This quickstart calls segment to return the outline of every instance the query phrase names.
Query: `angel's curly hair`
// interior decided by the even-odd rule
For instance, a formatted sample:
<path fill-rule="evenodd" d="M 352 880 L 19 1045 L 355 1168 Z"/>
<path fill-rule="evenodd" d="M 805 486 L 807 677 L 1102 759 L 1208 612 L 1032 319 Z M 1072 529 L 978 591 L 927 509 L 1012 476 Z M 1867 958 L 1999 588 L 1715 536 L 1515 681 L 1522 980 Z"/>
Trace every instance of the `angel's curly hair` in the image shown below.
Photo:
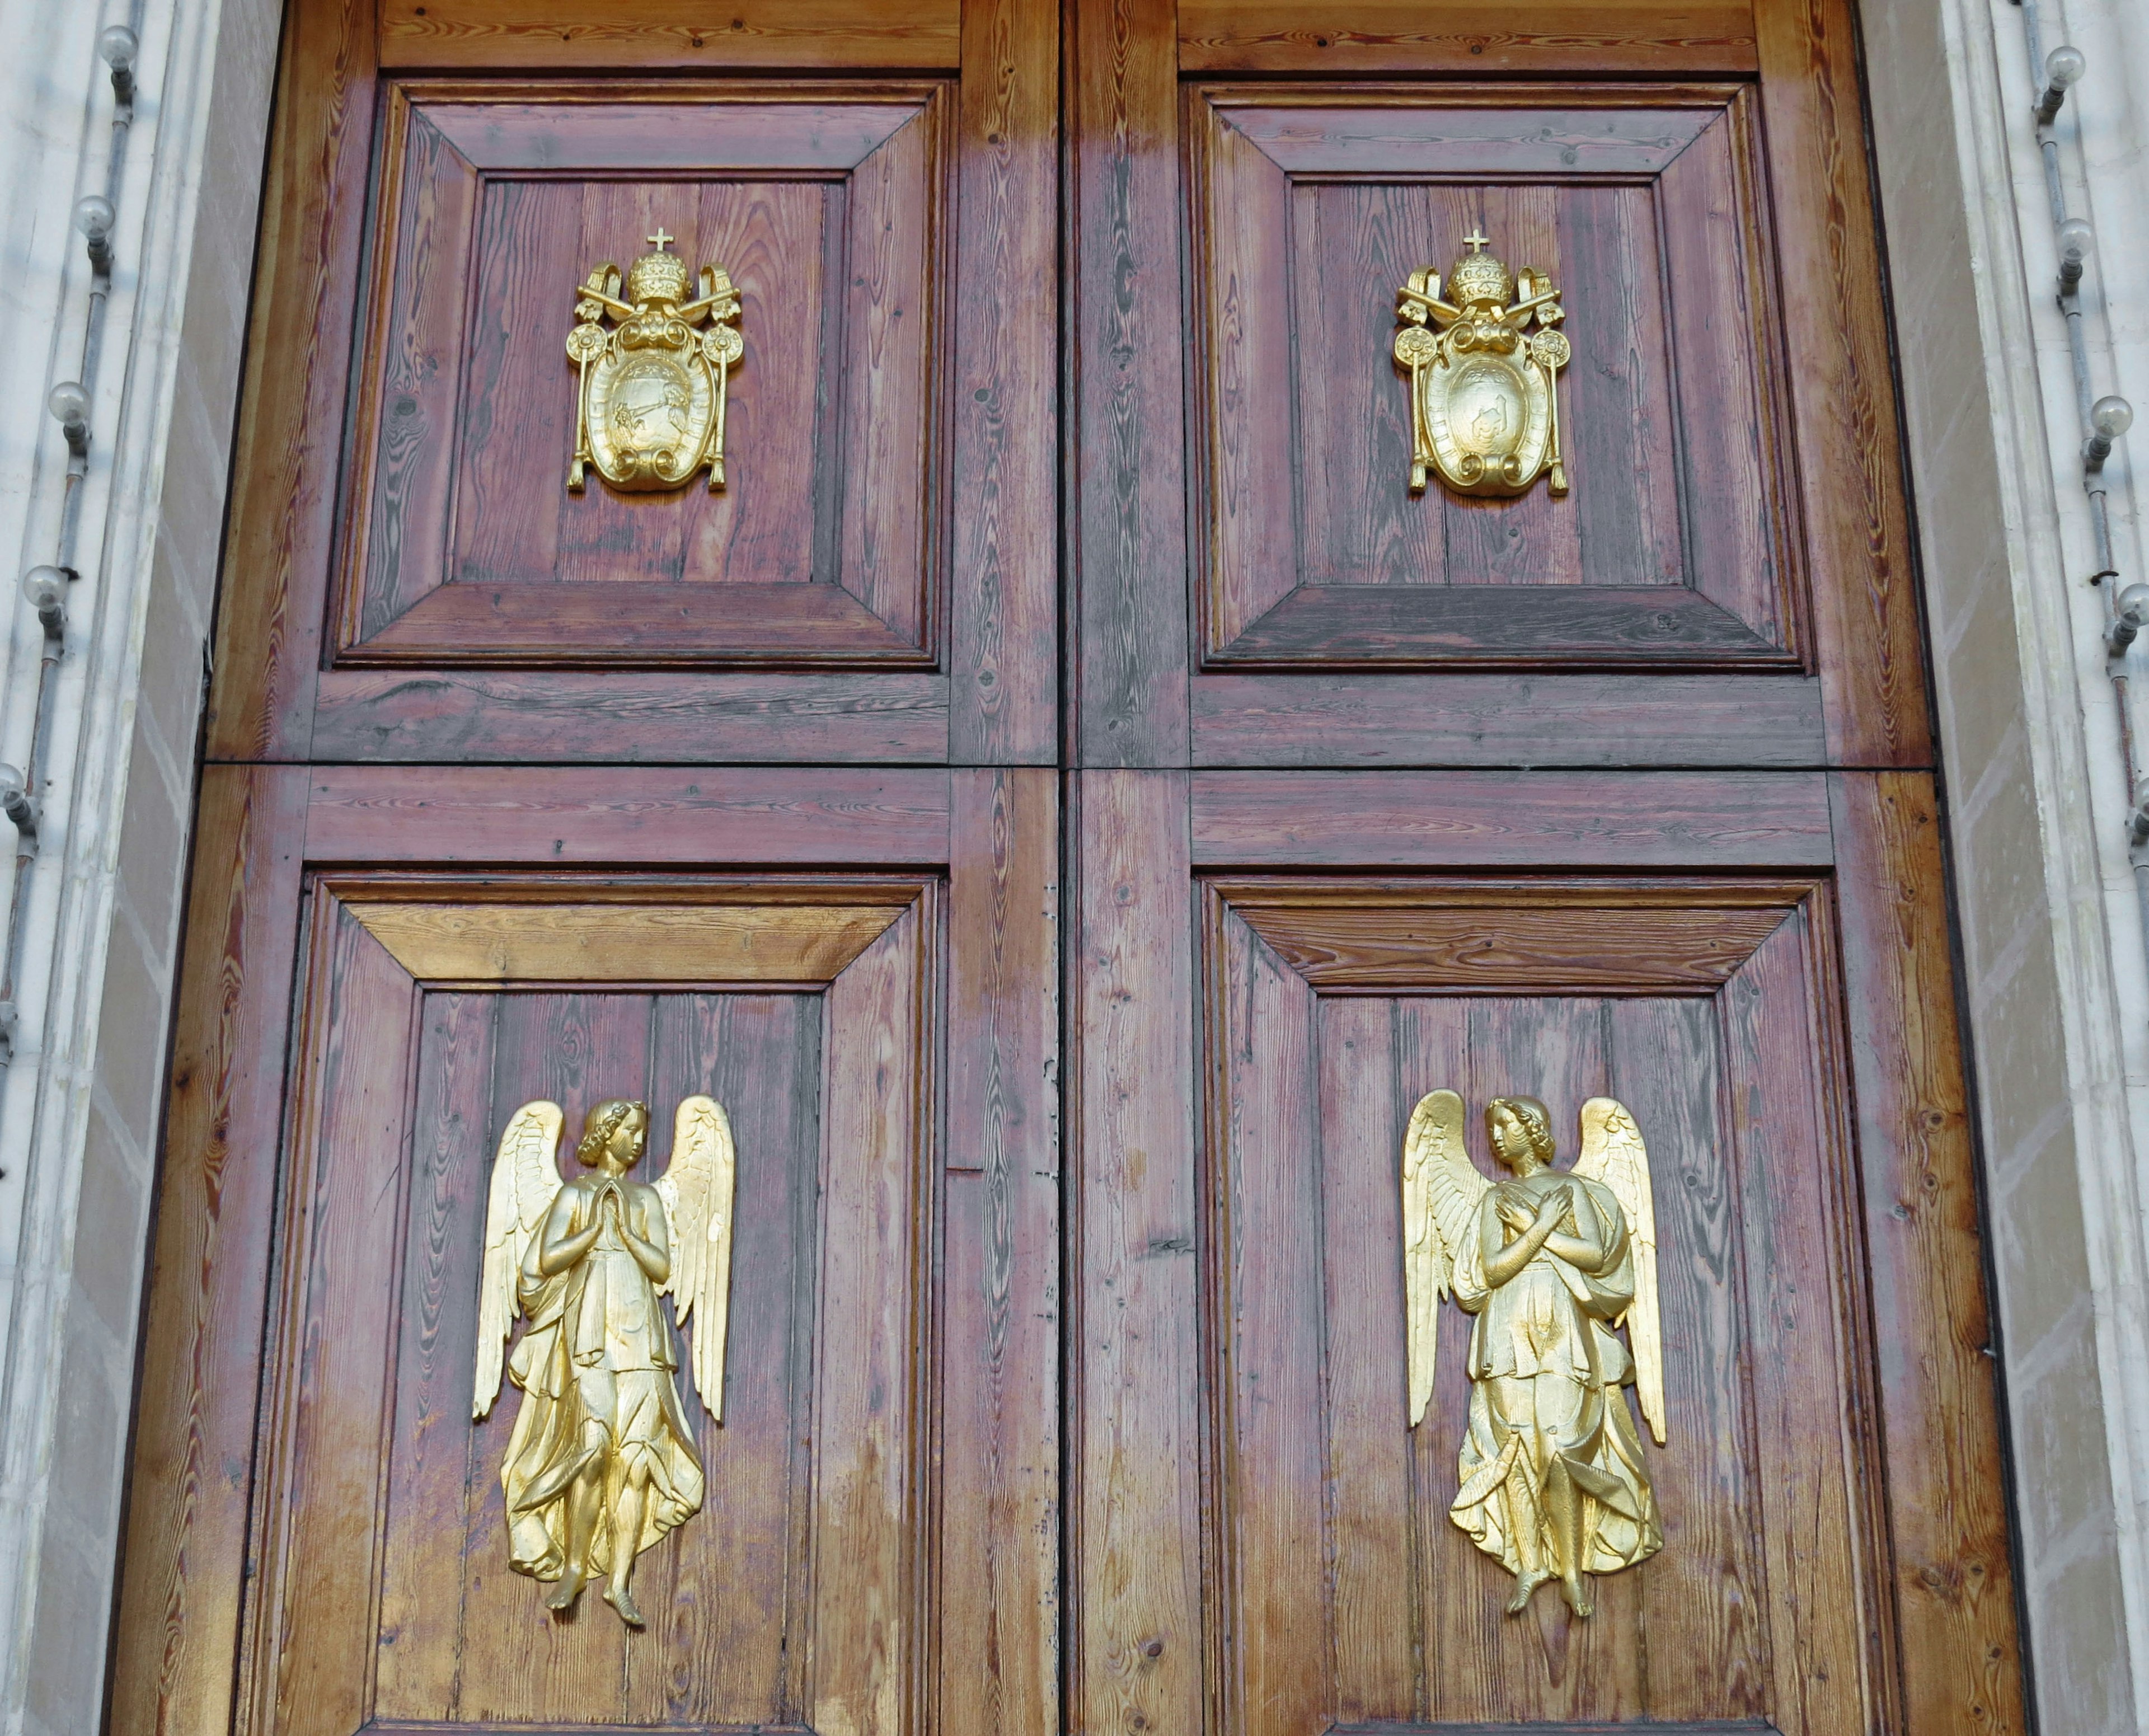
<path fill-rule="evenodd" d="M 1504 1106 L 1528 1128 L 1533 1143 L 1546 1161 L 1549 1162 L 1555 1146 L 1549 1113 L 1543 1103 L 1533 1096 L 1517 1095 L 1497 1098 L 1486 1105 L 1488 1130 L 1492 1110 Z"/>
<path fill-rule="evenodd" d="M 587 1167 L 596 1167 L 611 1136 L 634 1110 L 641 1110 L 645 1123 L 649 1120 L 647 1104 L 637 1099 L 609 1099 L 594 1105 L 586 1114 L 584 1130 L 575 1150 L 578 1163 Z"/>

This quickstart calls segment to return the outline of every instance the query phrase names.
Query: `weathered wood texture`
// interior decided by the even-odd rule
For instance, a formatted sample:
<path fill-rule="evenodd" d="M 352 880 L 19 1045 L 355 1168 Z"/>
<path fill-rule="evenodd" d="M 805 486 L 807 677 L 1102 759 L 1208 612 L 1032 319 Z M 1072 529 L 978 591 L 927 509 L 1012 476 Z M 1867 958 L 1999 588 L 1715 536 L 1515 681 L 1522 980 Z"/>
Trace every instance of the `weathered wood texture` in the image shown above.
<path fill-rule="evenodd" d="M 1826 782 L 1821 773 L 1456 772 L 1363 772 L 1341 776 L 1311 772 L 1200 772 L 1190 782 L 1194 861 L 1205 867 L 1442 867 L 1682 868 L 1824 865 L 1831 858 Z"/>
<path fill-rule="evenodd" d="M 1073 448 L 1067 464 L 1070 492 L 1068 702 L 1078 764 L 1095 767 L 1178 767 L 1188 752 L 1185 356 L 1187 347 L 1179 239 L 1182 208 L 1174 0 L 1114 0 L 1074 7 L 1069 16 L 1067 73 L 1073 129 L 1065 221 L 1069 234 Z"/>
<path fill-rule="evenodd" d="M 1816 678 L 1793 676 L 1259 674 L 1200 674 L 1192 680 L 1194 764 L 1205 767 L 1450 766 L 1818 767 L 1827 762 L 1819 683 Z"/>
<path fill-rule="evenodd" d="M 1059 1261 L 1059 778 L 1049 770 L 955 772 L 954 841 L 949 878 L 948 1143 L 944 1155 L 944 1334 L 937 1445 L 944 1491 L 936 1590 L 943 1661 L 936 1685 L 939 1728 L 993 1736 L 1055 1736 L 1061 1728 L 1060 1364 L 1062 1291 Z"/>
<path fill-rule="evenodd" d="M 974 66 L 932 44 L 957 12 L 877 21 L 833 3 L 717 25 L 650 13 L 562 24 L 485 5 L 335 8 L 303 0 L 287 33 L 282 119 L 264 227 L 254 353 L 279 360 L 250 372 L 209 751 L 217 757 L 692 761 L 719 759 L 1049 762 L 1057 745 L 1057 13 L 1042 0 L 979 0 L 960 17 Z M 576 380 L 561 349 L 573 287 L 598 259 L 630 262 L 660 221 L 693 264 L 721 261 L 742 288 L 746 355 L 732 372 L 727 488 L 634 497 L 564 490 Z M 796 72 L 726 81 L 596 77 L 607 64 L 692 71 L 734 65 L 710 45 L 774 32 L 794 46 Z M 813 67 L 957 70 L 956 79 L 829 83 Z M 483 82 L 439 76 L 452 68 L 522 73 Z M 600 38 L 632 45 L 622 63 L 593 50 Z M 407 75 L 380 75 L 376 45 Z M 813 671 L 859 668 L 848 685 Z"/>
<path fill-rule="evenodd" d="M 1566 73 L 1586 76 L 1618 71 L 1702 73 L 1750 72 L 1757 58 L 1750 0 L 1691 0 L 1668 5 L 1656 0 L 1535 0 L 1528 6 L 1491 13 L 1476 0 L 1331 0 L 1317 7 L 1289 3 L 1289 0 L 1181 0 L 1179 13 L 1180 65 L 1185 70 L 1206 72 L 1454 73 Z"/>
<path fill-rule="evenodd" d="M 952 69 L 958 63 L 961 0 L 930 0 L 895 11 L 872 0 L 728 0 L 720 13 L 697 0 L 627 0 L 596 9 L 567 0 L 384 0 L 378 48 L 383 65 L 420 68 L 549 68 L 578 73 L 596 67 Z"/>
<path fill-rule="evenodd" d="M 516 859 L 602 865 L 627 862 L 694 865 L 716 861 L 863 866 L 944 863 L 949 848 L 949 773 L 924 769 L 821 772 L 749 767 L 681 772 L 467 767 L 316 767 L 310 772 L 306 843 L 312 860 L 455 864 Z"/>
<path fill-rule="evenodd" d="M 1196 327 L 1205 344 L 1197 443 L 1206 467 L 1203 657 L 1208 662 L 1505 661 L 1794 663 L 1795 556 L 1774 471 L 1779 413 L 1772 312 L 1759 293 L 1764 250 L 1758 193 L 1739 171 L 1753 156 L 1751 97 L 1740 87 L 1575 86 L 1554 89 L 1330 88 L 1286 99 L 1272 87 L 1195 87 L 1186 98 L 1195 215 Z M 1568 497 L 1540 488 L 1512 501 L 1467 500 L 1435 486 L 1411 496 L 1408 385 L 1391 357 L 1395 292 L 1419 266 L 1446 274 L 1467 234 L 1485 234 L 1511 266 L 1544 269 L 1563 289 L 1577 357 L 1561 386 Z"/>
<path fill-rule="evenodd" d="M 435 84 L 391 84 L 366 362 L 357 384 L 351 497 L 364 502 L 345 534 L 335 647 L 340 662 L 463 663 L 487 658 L 622 663 L 747 659 L 933 662 L 930 531 L 939 442 L 929 352 L 944 285 L 932 214 L 949 191 L 951 100 L 939 87 Z M 621 495 L 595 478 L 579 496 L 563 486 L 576 437 L 574 369 L 561 349 L 574 287 L 600 259 L 628 265 L 661 226 L 690 268 L 721 264 L 739 289 L 745 355 L 729 377 L 725 489 Z"/>
<path fill-rule="evenodd" d="M 111 1729 L 201 1733 L 233 1727 L 233 1666 L 241 1642 L 241 1602 L 252 1531 L 262 1317 L 274 1249 L 271 1233 L 292 1005 L 292 969 L 301 920 L 305 772 L 289 767 L 208 767 L 203 773 L 149 1271 L 110 1693 Z"/>
<path fill-rule="evenodd" d="M 1757 12 L 1761 97 L 1794 415 L 1797 474 L 1804 500 L 1815 662 L 1826 689 L 1831 762 L 1871 767 L 1930 766 L 1933 746 L 1884 285 L 1885 276 L 1866 151 L 1855 19 L 1850 0 L 1771 0 Z"/>
<path fill-rule="evenodd" d="M 961 228 L 955 255 L 957 341 L 954 410 L 950 645 L 951 757 L 959 763 L 1056 763 L 1059 728 L 1059 10 L 1052 0 L 965 0 L 959 194 Z"/>
<path fill-rule="evenodd" d="M 1830 779 L 1840 858 L 1839 920 L 1850 1009 L 1847 1064 L 1855 1089 L 1834 1111 L 1853 1123 L 1860 1153 L 1865 1256 L 1871 1272 L 1878 1405 L 1890 1492 L 1884 1546 L 1890 1552 L 1899 1614 L 1905 1728 L 1915 1735 L 2024 1729 L 2022 1684 L 1999 1437 L 1998 1363 L 1993 1354 L 1975 1158 L 1943 890 L 1940 826 L 1932 780 L 1921 775 L 1840 773 Z"/>
<path fill-rule="evenodd" d="M 1864 1346 L 1836 1326 L 1840 1250 L 1855 1237 L 1849 1149 L 1813 1105 L 1839 1092 L 1809 1041 L 1807 886 L 1771 889 L 1773 923 L 1724 931 L 1739 969 L 1707 997 L 1573 998 L 1576 965 L 1617 973 L 1588 906 L 1565 909 L 1567 964 L 1533 993 L 1543 959 L 1513 959 L 1504 999 L 1454 1001 L 1437 965 L 1404 1000 L 1320 995 L 1220 898 L 1212 908 L 1208 1273 L 1217 1453 L 1220 1636 L 1230 1635 L 1222 1673 L 1236 1726 L 1283 1732 L 1337 1722 L 1630 1718 L 1682 1722 L 1760 1717 L 1796 1736 L 1882 1723 L 1887 1701 L 1865 1635 L 1885 1620 L 1887 1588 L 1861 1569 L 1857 1529 L 1870 1459 L 1855 1365 Z M 1638 1569 L 1597 1580 L 1598 1614 L 1579 1623 L 1552 1599 L 1517 1621 L 1501 1613 L 1507 1580 L 1446 1517 L 1467 1407 L 1467 1318 L 1446 1310 L 1435 1404 L 1415 1433 L 1406 1427 L 1400 1267 L 1366 1250 L 1400 1246 L 1397 1157 L 1412 1104 L 1436 1086 L 1458 1088 L 1472 1105 L 1517 1089 L 1544 1098 L 1568 1155 L 1580 1102 L 1601 1093 L 1625 1100 L 1651 1143 L 1673 1440 L 1646 1455 L 1666 1517 L 1666 1549 Z"/>
<path fill-rule="evenodd" d="M 310 775 L 301 768 L 211 768 L 188 973 L 193 994 L 173 1099 L 174 1140 L 149 1314 L 160 1359 L 143 1391 L 115 1715 L 153 1729 L 229 1728 L 235 1693 L 252 1729 L 632 1728 L 652 1723 L 893 1732 L 922 1729 L 929 1703 L 980 1708 L 964 1726 L 1049 1736 L 1056 1715 L 1058 1241 L 1054 1054 L 1056 781 L 1051 772 L 964 773 L 954 835 L 944 772 L 927 833 L 966 911 L 953 921 L 939 877 L 710 872 L 791 851 L 826 862 L 848 819 L 790 835 L 732 822 L 675 840 L 669 874 L 573 868 L 536 831 L 486 826 L 474 809 L 430 828 L 385 791 L 374 818 L 317 827 L 310 941 L 299 960 Z M 516 1398 L 474 1427 L 467 1409 L 486 1167 L 505 1115 L 536 1094 L 580 1109 L 614 1091 L 650 1095 L 661 1113 L 688 1089 L 710 1089 L 730 1109 L 742 1158 L 726 1423 L 696 1422 L 711 1479 L 706 1512 L 645 1558 L 637 1583 L 653 1625 L 633 1642 L 599 1608 L 559 1625 L 506 1563 L 496 1468 Z M 676 794 L 658 773 L 606 775 L 620 809 Z M 578 799 L 540 774 L 521 802 L 575 828 Z M 785 772 L 794 814 L 833 816 L 809 786 L 843 774 Z M 458 837 L 487 873 L 445 872 L 440 849 Z M 390 779 L 511 778 L 494 772 L 380 773 Z M 942 1044 L 974 1064 L 946 1089 Z M 282 1020 L 297 1007 L 288 1075 Z"/>
<path fill-rule="evenodd" d="M 1197 1017 L 1185 775 L 1085 771 L 1072 780 L 1073 923 L 1069 944 L 1070 1202 L 1069 1431 L 1068 1715 L 1081 1731 L 1200 1729 L 1205 1691 L 1201 1522 L 1206 1482 L 1200 1472 L 1193 1064 Z"/>

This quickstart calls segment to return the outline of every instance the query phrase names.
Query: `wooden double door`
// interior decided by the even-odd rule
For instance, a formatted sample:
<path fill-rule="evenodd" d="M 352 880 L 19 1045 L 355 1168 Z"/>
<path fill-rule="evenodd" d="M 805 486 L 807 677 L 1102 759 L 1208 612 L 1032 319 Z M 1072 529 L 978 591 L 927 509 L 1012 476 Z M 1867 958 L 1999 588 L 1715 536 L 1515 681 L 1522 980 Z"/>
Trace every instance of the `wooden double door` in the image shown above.
<path fill-rule="evenodd" d="M 200 799 L 114 1651 L 112 1730 L 188 1736 L 811 1730 L 823 1736 L 1662 1728 L 1804 1736 L 2019 1731 L 2020 1660 L 1922 655 L 1850 0 L 1300 0 L 291 1 L 284 45 Z M 1412 1104 L 1434 1089 L 1543 1099 L 1566 1163 L 1585 1100 L 1617 1097 L 1648 1142 L 1667 1429 L 1640 1445 L 1663 1543 L 1572 1614 L 1552 1585 L 1509 1617 L 1507 1575 L 1451 1517 L 1472 1394 L 1467 1315 L 1446 1306 L 1427 1414 L 1408 1415 L 1402 1153 Z M 647 1099 L 661 1167 L 674 1104 L 720 1101 L 737 1153 L 722 1412 L 684 1404 L 706 1497 L 637 1567 L 642 1630 L 512 1570 L 501 1471 L 519 1395 L 472 1416 L 493 1150 L 519 1104 Z M 1393 359 L 1398 289 L 1477 237 L 1561 291 L 1565 493 L 1412 493 L 1411 388 Z M 567 488 L 581 400 L 566 344 L 590 272 L 655 248 L 723 269 L 739 295 L 720 489 Z"/>

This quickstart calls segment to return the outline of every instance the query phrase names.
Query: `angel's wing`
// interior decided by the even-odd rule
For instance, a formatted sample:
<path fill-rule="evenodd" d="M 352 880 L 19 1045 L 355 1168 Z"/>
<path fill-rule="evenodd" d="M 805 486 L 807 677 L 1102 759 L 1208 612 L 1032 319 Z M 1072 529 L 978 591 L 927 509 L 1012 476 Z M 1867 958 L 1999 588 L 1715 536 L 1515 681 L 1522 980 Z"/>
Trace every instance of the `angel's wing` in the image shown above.
<path fill-rule="evenodd" d="M 1585 1102 L 1580 1115 L 1581 1148 L 1573 1174 L 1608 1185 L 1618 1199 L 1628 1222 L 1635 1266 L 1635 1295 L 1625 1314 L 1635 1366 L 1637 1390 L 1642 1410 L 1658 1446 L 1666 1442 L 1666 1414 L 1653 1189 L 1646 1147 L 1633 1115 L 1618 1100 L 1598 1096 Z"/>
<path fill-rule="evenodd" d="M 736 1167 L 735 1146 L 724 1110 L 712 1098 L 696 1094 L 682 1100 L 677 1111 L 671 1158 L 665 1174 L 654 1183 L 667 1210 L 672 1255 L 671 1276 L 661 1289 L 674 1296 L 677 1319 L 682 1328 L 692 1320 L 692 1361 L 696 1387 L 710 1416 L 722 1422 Z"/>
<path fill-rule="evenodd" d="M 521 1106 L 511 1119 L 498 1145 L 491 1182 L 480 1286 L 473 1417 L 485 1419 L 497 1397 L 502 1380 L 505 1344 L 519 1312 L 517 1272 L 531 1236 L 543 1223 L 562 1184 L 556 1157 L 564 1117 L 558 1104 L 538 1099 Z"/>
<path fill-rule="evenodd" d="M 1409 1423 L 1414 1428 L 1422 1419 L 1433 1388 L 1439 1301 L 1448 1293 L 1455 1259 L 1469 1235 L 1481 1200 L 1492 1184 L 1471 1164 L 1463 1140 L 1464 1103 L 1457 1092 L 1439 1089 L 1421 1098 L 1411 1117 L 1403 1147 L 1402 1175 Z"/>

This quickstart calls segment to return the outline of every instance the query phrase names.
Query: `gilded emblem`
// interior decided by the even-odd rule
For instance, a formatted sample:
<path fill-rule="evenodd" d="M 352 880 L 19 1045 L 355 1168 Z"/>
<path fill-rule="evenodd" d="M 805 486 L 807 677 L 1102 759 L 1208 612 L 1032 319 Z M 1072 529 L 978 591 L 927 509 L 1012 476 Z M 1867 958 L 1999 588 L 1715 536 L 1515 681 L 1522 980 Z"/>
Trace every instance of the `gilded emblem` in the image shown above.
<path fill-rule="evenodd" d="M 602 1598 L 632 1628 L 645 1625 L 629 1589 L 637 1556 L 701 1509 L 705 1477 L 678 1385 L 679 1341 L 658 1300 L 672 1296 L 679 1328 L 692 1323 L 692 1376 L 702 1407 L 722 1422 L 736 1158 L 727 1115 L 713 1099 L 696 1095 L 679 1104 L 667 1173 L 650 1185 L 630 1178 L 646 1147 L 650 1112 L 640 1101 L 608 1100 L 590 1110 L 575 1154 L 583 1173 L 563 1181 L 556 1164 L 563 1112 L 555 1103 L 534 1100 L 516 1111 L 501 1140 L 491 1174 L 479 1300 L 474 1418 L 486 1419 L 501 1392 L 503 1370 L 524 1394 L 501 1467 L 512 1568 L 555 1586 L 546 1603 L 557 1613 L 571 1609 L 586 1583 L 603 1582 Z M 511 1356 L 503 1352 L 518 1316 L 528 1323 Z"/>
<path fill-rule="evenodd" d="M 1411 491 L 1422 493 L 1432 470 L 1454 491 L 1478 496 L 1522 494 L 1548 470 L 1553 494 L 1568 489 L 1560 446 L 1557 375 L 1572 355 L 1568 340 L 1556 328 L 1565 318 L 1558 292 L 1544 273 L 1527 268 L 1517 275 L 1486 249 L 1488 238 L 1475 231 L 1464 240 L 1471 251 L 1456 261 L 1446 284 L 1431 268 L 1413 272 L 1398 296 L 1393 356 L 1409 379 L 1412 437 Z"/>
<path fill-rule="evenodd" d="M 1497 1098 L 1485 1110 L 1490 1144 L 1510 1177 L 1495 1184 L 1476 1168 L 1464 1148 L 1464 1099 L 1444 1089 L 1420 1099 L 1407 1127 L 1402 1165 L 1408 1414 L 1413 1429 L 1422 1421 L 1434 1385 L 1438 1302 L 1450 1294 L 1474 1319 L 1468 1353 L 1471 1401 L 1450 1517 L 1514 1577 L 1507 1613 L 1524 1611 L 1538 1586 L 1555 1578 L 1578 1618 L 1593 1613 L 1584 1577 L 1629 1567 L 1658 1551 L 1663 1540 L 1659 1512 L 1624 1387 L 1633 1386 L 1657 1444 L 1665 1442 L 1665 1405 L 1653 1196 L 1647 1150 L 1632 1115 L 1614 1099 L 1593 1097 L 1581 1109 L 1581 1155 L 1568 1171 L 1553 1170 L 1554 1140 L 1545 1105 L 1531 1097 Z M 1623 1321 L 1630 1345 L 1613 1335 Z"/>
<path fill-rule="evenodd" d="M 679 487 L 707 465 L 712 492 L 724 487 L 724 441 L 728 372 L 742 355 L 739 296 L 724 269 L 707 264 L 700 269 L 697 297 L 690 301 L 685 260 L 664 250 L 673 239 L 661 228 L 648 239 L 654 250 L 637 260 L 626 275 L 623 300 L 620 269 L 609 261 L 596 265 L 576 291 L 576 324 L 566 338 L 566 353 L 579 370 L 576 440 L 567 484 L 570 492 L 583 492 L 586 466 L 593 464 L 604 481 L 622 491 L 645 491 Z"/>

